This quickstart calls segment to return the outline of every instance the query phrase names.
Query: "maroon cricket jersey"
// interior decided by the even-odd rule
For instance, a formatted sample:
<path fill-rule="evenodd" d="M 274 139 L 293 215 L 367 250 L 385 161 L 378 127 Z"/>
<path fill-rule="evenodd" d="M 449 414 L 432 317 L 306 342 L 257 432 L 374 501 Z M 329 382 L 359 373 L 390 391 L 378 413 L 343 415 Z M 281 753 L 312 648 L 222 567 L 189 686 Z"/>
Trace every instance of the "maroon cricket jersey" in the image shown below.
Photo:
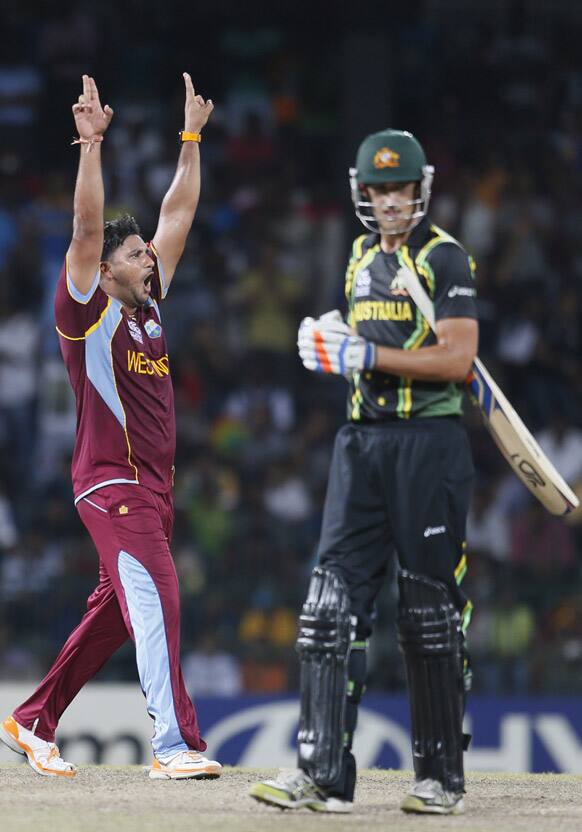
<path fill-rule="evenodd" d="M 71 280 L 66 260 L 58 281 L 55 302 L 55 316 L 62 354 L 76 398 L 77 432 L 72 465 L 73 489 L 76 501 L 104 485 L 115 483 L 141 484 L 159 493 L 171 489 L 175 448 L 175 426 L 174 403 L 166 341 L 162 326 L 158 302 L 165 297 L 166 289 L 163 266 L 152 244 L 150 251 L 156 268 L 151 281 L 151 295 L 145 306 L 137 311 L 135 318 L 130 318 L 120 301 L 106 295 L 99 287 L 99 271 L 90 290 L 84 295 L 78 291 Z"/>

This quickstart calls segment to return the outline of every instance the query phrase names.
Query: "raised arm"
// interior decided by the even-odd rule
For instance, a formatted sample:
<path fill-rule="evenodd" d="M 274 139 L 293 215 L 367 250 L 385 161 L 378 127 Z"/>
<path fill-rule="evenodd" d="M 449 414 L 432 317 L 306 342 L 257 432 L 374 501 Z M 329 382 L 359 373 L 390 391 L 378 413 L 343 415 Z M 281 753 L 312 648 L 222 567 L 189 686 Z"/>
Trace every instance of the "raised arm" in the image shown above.
<path fill-rule="evenodd" d="M 103 243 L 103 222 L 104 192 L 101 167 L 101 142 L 113 115 L 113 110 L 107 105 L 102 109 L 96 84 L 93 78 L 83 74 L 83 92 L 72 109 L 78 134 L 77 140 L 80 150 L 79 164 L 74 197 L 74 211 L 73 234 L 68 253 L 68 268 L 71 281 L 81 295 L 87 294 L 92 286 L 100 261 Z"/>
<path fill-rule="evenodd" d="M 186 239 L 192 224 L 197 207 L 200 191 L 200 161 L 199 140 L 185 140 L 182 145 L 175 175 L 162 203 L 159 219 L 153 242 L 163 264 L 166 287 L 169 285 L 185 246 Z M 185 90 L 185 111 L 184 132 L 197 137 L 209 118 L 214 106 L 211 100 L 205 101 L 201 96 L 196 94 L 189 74 L 184 72 Z"/>

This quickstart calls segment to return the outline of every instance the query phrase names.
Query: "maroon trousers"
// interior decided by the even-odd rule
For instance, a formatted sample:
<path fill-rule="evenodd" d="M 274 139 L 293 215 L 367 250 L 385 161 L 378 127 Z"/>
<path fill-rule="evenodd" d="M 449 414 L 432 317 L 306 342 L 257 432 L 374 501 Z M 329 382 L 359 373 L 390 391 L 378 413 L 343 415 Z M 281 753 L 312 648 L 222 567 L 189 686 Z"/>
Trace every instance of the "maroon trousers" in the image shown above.
<path fill-rule="evenodd" d="M 138 670 L 149 713 L 154 721 L 153 751 L 162 762 L 180 751 L 191 749 L 205 751 L 206 745 L 200 736 L 195 709 L 186 691 L 180 666 L 180 602 L 177 576 L 169 547 L 173 522 L 172 493 L 158 494 L 140 485 L 113 484 L 101 488 L 77 502 L 78 511 L 94 542 L 99 555 L 99 584 L 88 600 L 86 613 L 77 628 L 72 632 L 48 673 L 30 698 L 14 711 L 16 721 L 31 731 L 36 722 L 35 734 L 48 741 L 53 741 L 59 718 L 84 684 L 90 680 L 129 636 L 135 641 Z"/>

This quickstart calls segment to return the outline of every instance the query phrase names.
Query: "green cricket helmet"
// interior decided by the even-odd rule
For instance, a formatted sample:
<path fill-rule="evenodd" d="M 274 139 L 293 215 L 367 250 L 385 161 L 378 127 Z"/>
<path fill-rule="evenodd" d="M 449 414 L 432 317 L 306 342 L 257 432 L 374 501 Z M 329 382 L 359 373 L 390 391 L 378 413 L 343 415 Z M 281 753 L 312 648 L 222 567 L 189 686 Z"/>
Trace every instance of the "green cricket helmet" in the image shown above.
<path fill-rule="evenodd" d="M 415 137 L 409 132 L 391 129 L 387 129 L 370 135 L 364 139 L 357 152 L 356 166 L 349 169 L 351 193 L 356 215 L 367 229 L 379 233 L 379 227 L 373 211 L 373 206 L 366 186 L 387 183 L 400 183 L 417 182 L 421 185 L 418 198 L 411 200 L 406 204 L 415 207 L 411 217 L 410 230 L 416 226 L 427 213 L 435 167 L 428 165 L 423 148 Z M 398 217 L 394 217 L 394 222 L 399 222 Z M 403 233 L 396 230 L 388 233 Z"/>

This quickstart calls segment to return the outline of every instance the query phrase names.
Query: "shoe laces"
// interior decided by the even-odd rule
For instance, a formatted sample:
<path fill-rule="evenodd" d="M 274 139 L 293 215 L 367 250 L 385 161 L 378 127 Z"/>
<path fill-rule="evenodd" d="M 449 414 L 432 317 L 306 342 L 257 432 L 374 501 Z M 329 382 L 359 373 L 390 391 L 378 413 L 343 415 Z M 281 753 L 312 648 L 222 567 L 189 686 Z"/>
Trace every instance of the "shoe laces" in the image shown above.
<path fill-rule="evenodd" d="M 278 774 L 275 782 L 290 791 L 297 797 L 301 797 L 310 794 L 323 795 L 321 788 L 301 769 L 281 769 Z"/>
<path fill-rule="evenodd" d="M 300 782 L 306 776 L 304 772 L 300 769 L 280 769 L 274 781 L 281 784 L 288 784 L 295 781 Z"/>
<path fill-rule="evenodd" d="M 206 758 L 199 752 L 194 750 L 188 750 L 190 751 L 183 752 L 185 757 L 189 760 L 195 762 L 205 762 Z"/>
<path fill-rule="evenodd" d="M 179 752 L 164 764 L 169 765 L 177 764 L 205 762 L 205 758 L 197 751 L 193 750 Z"/>
<path fill-rule="evenodd" d="M 56 764 L 56 768 L 69 769 L 73 769 L 72 764 L 66 762 L 61 758 L 59 749 L 56 744 L 49 744 L 48 753 L 46 756 L 46 763 L 49 764 L 49 763 Z"/>
<path fill-rule="evenodd" d="M 417 781 L 410 792 L 424 798 L 435 800 L 440 800 L 444 802 L 453 802 L 458 799 L 460 795 L 455 792 L 447 791 L 442 784 L 437 779 L 427 778 L 420 781 Z"/>

